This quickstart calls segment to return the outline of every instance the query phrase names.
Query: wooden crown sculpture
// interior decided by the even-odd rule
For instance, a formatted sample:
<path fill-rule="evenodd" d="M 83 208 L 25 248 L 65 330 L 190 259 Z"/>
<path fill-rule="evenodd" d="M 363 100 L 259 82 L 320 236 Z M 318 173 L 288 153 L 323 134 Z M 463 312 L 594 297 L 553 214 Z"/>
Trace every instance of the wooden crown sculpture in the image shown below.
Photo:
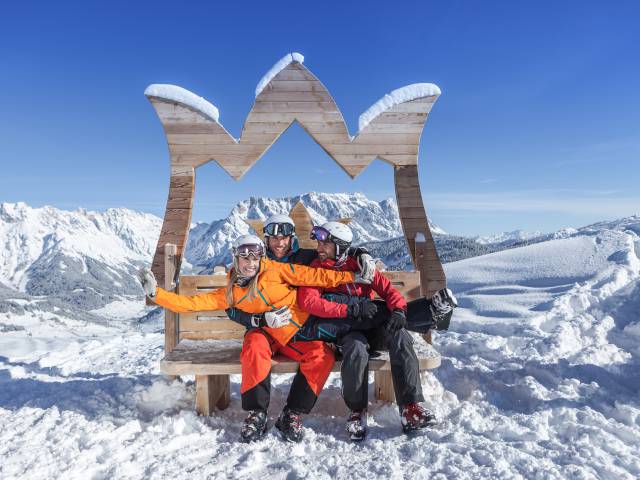
<path fill-rule="evenodd" d="M 196 168 L 212 160 L 216 162 L 235 179 L 239 180 L 289 127 L 294 122 L 298 122 L 313 139 L 329 154 L 348 175 L 355 177 L 377 157 L 394 166 L 396 193 L 402 227 L 416 268 L 421 271 L 421 280 L 425 295 L 445 286 L 445 275 L 437 255 L 420 193 L 417 168 L 420 137 L 429 113 L 441 90 L 433 84 L 413 84 L 387 94 L 360 116 L 359 131 L 354 137 L 350 136 L 342 114 L 326 88 L 304 65 L 302 55 L 295 53 L 285 56 L 265 75 L 257 86 L 255 102 L 245 121 L 240 139 L 235 139 L 219 122 L 219 110 L 206 100 L 180 87 L 169 85 L 150 85 L 145 92 L 162 122 L 168 143 L 171 161 L 171 177 L 164 221 L 152 268 L 161 283 L 164 279 L 163 248 L 166 243 L 176 243 L 179 266 L 191 222 Z"/>

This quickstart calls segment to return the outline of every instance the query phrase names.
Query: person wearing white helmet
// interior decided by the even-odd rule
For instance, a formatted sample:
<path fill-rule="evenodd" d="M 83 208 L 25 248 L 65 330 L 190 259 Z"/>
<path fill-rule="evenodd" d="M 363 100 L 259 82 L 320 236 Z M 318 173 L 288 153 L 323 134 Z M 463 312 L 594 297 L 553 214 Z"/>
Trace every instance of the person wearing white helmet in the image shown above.
<path fill-rule="evenodd" d="M 286 440 L 298 442 L 303 438 L 302 414 L 310 412 L 334 364 L 334 352 L 322 341 L 301 342 L 294 339 L 296 333 L 310 316 L 297 306 L 297 287 L 305 285 L 330 287 L 345 283 L 368 281 L 359 273 L 334 271 L 276 262 L 265 257 L 265 247 L 261 239 L 254 235 L 244 235 L 233 243 L 233 267 L 228 274 L 227 286 L 194 296 L 179 295 L 159 288 L 152 272 L 148 269 L 141 269 L 139 275 L 140 281 L 147 296 L 160 306 L 179 313 L 225 309 L 238 306 L 257 317 L 252 319 L 251 329 L 245 335 L 240 359 L 242 371 L 241 396 L 243 408 L 249 412 L 241 430 L 241 439 L 248 442 L 258 439 L 265 433 L 267 426 L 267 409 L 269 404 L 271 359 L 275 353 L 280 353 L 300 363 L 299 371 L 294 378 L 286 405 L 275 425 Z"/>
<path fill-rule="evenodd" d="M 412 301 L 409 305 L 388 279 L 376 271 L 370 285 L 345 284 L 335 287 L 300 287 L 298 300 L 300 307 L 313 315 L 297 334 L 297 338 L 312 340 L 322 339 L 337 344 L 343 356 L 341 371 L 343 399 L 351 411 L 347 424 L 347 431 L 351 440 L 362 441 L 367 433 L 366 409 L 367 405 L 369 351 L 389 350 L 393 382 L 400 413 L 403 430 L 407 433 L 435 424 L 435 416 L 419 404 L 424 401 L 421 387 L 418 360 L 407 328 L 423 333 L 432 328 L 446 329 L 456 304 L 455 299 L 449 290 L 439 292 L 431 300 L 423 299 Z M 334 221 L 312 229 L 311 237 L 317 240 L 318 259 L 312 262 L 312 266 L 343 271 L 357 271 L 359 267 L 356 262 L 341 253 L 352 244 L 353 236 L 348 226 Z M 373 301 L 374 292 L 381 300 Z"/>
<path fill-rule="evenodd" d="M 266 246 L 266 256 L 272 260 L 283 263 L 289 263 L 293 265 L 310 265 L 318 256 L 318 250 L 312 249 L 300 248 L 296 234 L 294 221 L 289 216 L 282 214 L 274 214 L 265 220 L 263 230 Z M 352 236 L 350 229 L 340 222 L 329 222 L 329 224 L 336 225 L 336 230 L 349 235 L 348 241 L 341 243 L 340 255 L 354 257 L 358 263 L 362 277 L 366 279 L 372 279 L 375 268 L 375 262 L 364 247 L 350 247 Z M 259 317 L 243 310 L 240 306 L 225 310 L 230 319 L 247 327 L 256 322 L 260 321 Z"/>

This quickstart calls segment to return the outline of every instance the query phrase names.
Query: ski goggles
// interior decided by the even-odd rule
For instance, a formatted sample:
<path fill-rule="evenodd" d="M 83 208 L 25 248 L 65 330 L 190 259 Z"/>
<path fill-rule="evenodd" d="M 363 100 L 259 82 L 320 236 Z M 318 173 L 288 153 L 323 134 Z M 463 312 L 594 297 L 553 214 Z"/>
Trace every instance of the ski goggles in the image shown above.
<path fill-rule="evenodd" d="M 240 246 L 235 249 L 234 254 L 237 257 L 247 258 L 251 256 L 258 258 L 264 256 L 264 249 L 262 245 L 258 244 L 246 244 Z"/>
<path fill-rule="evenodd" d="M 329 231 L 320 226 L 314 226 L 311 231 L 310 235 L 310 239 L 319 241 L 324 242 L 331 239 L 331 235 Z"/>
<path fill-rule="evenodd" d="M 289 223 L 270 223 L 263 228 L 263 233 L 268 236 L 291 236 L 295 234 L 295 226 Z"/>

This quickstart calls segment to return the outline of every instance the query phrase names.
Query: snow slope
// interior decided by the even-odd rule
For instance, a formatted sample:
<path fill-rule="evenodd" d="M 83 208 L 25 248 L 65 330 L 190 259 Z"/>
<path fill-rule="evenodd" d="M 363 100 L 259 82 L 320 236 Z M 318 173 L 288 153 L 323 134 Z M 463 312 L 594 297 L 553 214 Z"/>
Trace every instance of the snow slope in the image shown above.
<path fill-rule="evenodd" d="M 251 446 L 237 442 L 242 412 L 239 405 L 239 377 L 232 377 L 232 402 L 230 408 L 210 418 L 199 418 L 193 414 L 194 384 L 189 380 L 172 382 L 157 373 L 163 343 L 159 318 L 152 315 L 133 325 L 97 326 L 34 310 L 22 313 L 0 312 L 0 478 L 288 478 L 436 478 L 527 478 L 634 479 L 640 476 L 640 244 L 640 221 L 632 218 L 584 229 L 580 234 L 447 264 L 448 279 L 461 304 L 449 332 L 435 335 L 435 343 L 444 357 L 442 367 L 422 376 L 427 403 L 442 421 L 420 437 L 408 438 L 401 433 L 397 411 L 393 405 L 371 404 L 371 435 L 362 446 L 348 443 L 342 430 L 346 409 L 341 399 L 338 377 L 332 375 L 312 414 L 305 419 L 306 439 L 299 445 L 284 444 L 271 429 L 265 439 Z M 273 421 L 285 401 L 291 376 L 275 376 L 270 416 Z"/>

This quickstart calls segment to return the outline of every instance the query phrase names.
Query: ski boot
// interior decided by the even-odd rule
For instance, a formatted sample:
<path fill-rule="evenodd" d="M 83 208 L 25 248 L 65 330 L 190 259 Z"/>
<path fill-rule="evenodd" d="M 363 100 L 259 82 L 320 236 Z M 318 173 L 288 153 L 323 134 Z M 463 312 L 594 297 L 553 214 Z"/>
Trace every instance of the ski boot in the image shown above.
<path fill-rule="evenodd" d="M 243 423 L 240 433 L 241 441 L 245 443 L 249 443 L 258 440 L 263 436 L 267 429 L 267 413 L 261 410 L 251 410 Z"/>
<path fill-rule="evenodd" d="M 417 431 L 426 427 L 432 426 L 437 423 L 436 418 L 434 414 L 417 403 L 411 403 L 404 405 L 401 409 L 401 422 L 404 433 L 409 434 Z"/>
<path fill-rule="evenodd" d="M 364 440 L 366 436 L 367 432 L 367 410 L 352 410 L 347 421 L 346 426 L 346 430 L 350 440 L 356 442 L 360 442 Z"/>
<path fill-rule="evenodd" d="M 431 298 L 430 303 L 430 309 L 432 318 L 434 321 L 437 330 L 447 330 L 449 326 L 453 311 L 458 305 L 457 300 L 450 289 L 444 288 L 435 293 Z"/>
<path fill-rule="evenodd" d="M 284 440 L 291 442 L 300 442 L 304 436 L 304 433 L 302 425 L 302 415 L 286 407 L 285 407 L 275 423 L 275 427 L 280 431 Z"/>

